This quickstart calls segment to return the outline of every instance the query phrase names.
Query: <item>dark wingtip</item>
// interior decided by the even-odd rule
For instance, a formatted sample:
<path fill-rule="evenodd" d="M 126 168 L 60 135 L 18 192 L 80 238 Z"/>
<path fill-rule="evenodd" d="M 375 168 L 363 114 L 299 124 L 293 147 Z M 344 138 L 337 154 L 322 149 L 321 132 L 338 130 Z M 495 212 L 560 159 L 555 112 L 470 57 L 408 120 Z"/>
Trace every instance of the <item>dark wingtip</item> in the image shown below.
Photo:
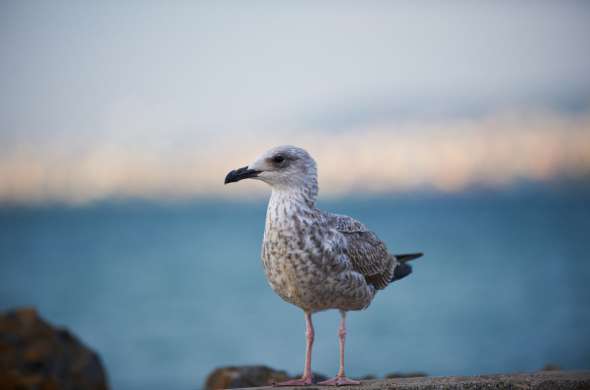
<path fill-rule="evenodd" d="M 394 282 L 395 281 L 403 278 L 411 274 L 412 272 L 412 267 L 409 265 L 404 263 L 400 263 L 395 267 L 393 276 L 390 282 Z"/>
<path fill-rule="evenodd" d="M 423 256 L 423 253 L 419 252 L 418 253 L 404 254 L 396 254 L 394 255 L 397 260 L 402 263 L 403 263 L 419 258 Z"/>

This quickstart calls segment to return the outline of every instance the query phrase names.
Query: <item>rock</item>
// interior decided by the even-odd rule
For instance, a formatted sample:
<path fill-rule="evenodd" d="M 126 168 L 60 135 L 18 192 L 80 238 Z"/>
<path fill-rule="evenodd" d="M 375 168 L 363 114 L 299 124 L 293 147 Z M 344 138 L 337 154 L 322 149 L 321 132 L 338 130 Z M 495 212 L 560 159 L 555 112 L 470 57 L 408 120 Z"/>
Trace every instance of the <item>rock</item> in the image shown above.
<path fill-rule="evenodd" d="M 97 390 L 107 390 L 108 386 L 106 375 L 98 355 L 86 347 L 73 335 L 66 329 L 53 327 L 42 319 L 34 308 L 22 308 L 0 314 L 0 389 L 17 389 L 21 390 L 34 389 L 51 390 L 55 389 L 72 390 L 82 389 Z"/>
<path fill-rule="evenodd" d="M 557 371 L 561 370 L 561 367 L 557 364 L 552 363 L 548 363 L 540 370 L 545 371 Z"/>
<path fill-rule="evenodd" d="M 394 372 L 387 374 L 385 377 L 386 379 L 401 378 L 425 377 L 428 376 L 426 373 L 422 372 Z"/>
<path fill-rule="evenodd" d="M 230 388 L 264 386 L 277 382 L 289 379 L 288 374 L 284 371 L 275 370 L 266 366 L 258 365 L 252 366 L 233 366 L 217 368 L 207 377 L 204 388 L 208 390 L 226 389 Z"/>
<path fill-rule="evenodd" d="M 361 380 L 372 380 L 377 379 L 377 376 L 373 374 L 368 374 L 366 375 L 358 378 L 354 378 L 354 379 Z"/>
<path fill-rule="evenodd" d="M 327 380 L 330 378 L 320 373 L 314 372 L 312 372 L 312 379 L 314 383 L 316 383 Z M 289 377 L 289 379 L 297 379 L 302 377 L 304 375 L 301 373 L 297 374 L 297 375 Z"/>
<path fill-rule="evenodd" d="M 286 371 L 279 370 L 275 370 L 266 366 L 260 365 L 252 366 L 231 366 L 218 368 L 209 374 L 205 382 L 204 389 L 209 390 L 227 389 L 245 387 L 251 387 L 272 385 L 274 383 L 284 381 L 301 377 L 301 374 L 293 376 L 289 376 Z M 325 375 L 313 372 L 313 377 L 314 383 L 328 379 Z"/>
<path fill-rule="evenodd" d="M 346 390 L 392 390 L 396 389 L 413 390 L 436 390 L 440 389 L 451 390 L 512 390 L 516 389 L 523 390 L 577 390 L 590 389 L 590 371 L 541 371 L 536 373 L 524 374 L 504 374 L 461 377 L 418 377 L 363 381 L 359 386 L 347 386 Z M 319 390 L 325 388 L 320 386 L 308 386 L 305 390 Z M 287 387 L 281 389 L 286 390 L 291 389 L 296 390 L 301 388 Z"/>

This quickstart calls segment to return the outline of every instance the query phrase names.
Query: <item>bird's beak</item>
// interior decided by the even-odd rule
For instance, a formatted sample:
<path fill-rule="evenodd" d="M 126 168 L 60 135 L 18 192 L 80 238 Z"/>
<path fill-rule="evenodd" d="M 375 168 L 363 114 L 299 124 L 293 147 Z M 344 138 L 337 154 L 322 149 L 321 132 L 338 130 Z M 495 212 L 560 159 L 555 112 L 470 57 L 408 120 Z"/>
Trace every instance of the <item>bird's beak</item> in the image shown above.
<path fill-rule="evenodd" d="M 256 177 L 261 171 L 250 169 L 246 166 L 232 171 L 231 171 L 225 176 L 224 184 L 232 183 L 233 182 L 237 182 L 243 179 Z"/>

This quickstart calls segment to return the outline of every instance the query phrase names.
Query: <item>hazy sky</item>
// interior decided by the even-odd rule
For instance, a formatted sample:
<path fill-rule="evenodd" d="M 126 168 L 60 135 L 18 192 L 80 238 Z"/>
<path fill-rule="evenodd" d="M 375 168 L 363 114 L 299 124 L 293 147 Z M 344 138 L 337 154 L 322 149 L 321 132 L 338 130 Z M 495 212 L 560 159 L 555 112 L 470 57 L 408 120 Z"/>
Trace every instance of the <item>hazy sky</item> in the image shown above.
<path fill-rule="evenodd" d="M 2 1 L 0 11 L 0 201 L 63 200 L 81 201 L 115 195 L 149 196 L 189 196 L 225 193 L 221 181 L 226 170 L 250 162 L 259 152 L 276 143 L 296 143 L 311 150 L 319 161 L 322 192 L 336 194 L 367 188 L 381 192 L 409 190 L 425 185 L 444 190 L 460 190 L 474 183 L 509 183 L 523 178 L 540 180 L 563 174 L 586 175 L 590 169 L 590 5 L 584 1 L 525 2 L 300 2 L 172 2 L 140 1 L 118 2 L 44 2 Z M 345 180 L 337 175 L 339 163 L 357 165 Z M 240 186 L 236 191 L 258 191 L 258 183 Z"/>

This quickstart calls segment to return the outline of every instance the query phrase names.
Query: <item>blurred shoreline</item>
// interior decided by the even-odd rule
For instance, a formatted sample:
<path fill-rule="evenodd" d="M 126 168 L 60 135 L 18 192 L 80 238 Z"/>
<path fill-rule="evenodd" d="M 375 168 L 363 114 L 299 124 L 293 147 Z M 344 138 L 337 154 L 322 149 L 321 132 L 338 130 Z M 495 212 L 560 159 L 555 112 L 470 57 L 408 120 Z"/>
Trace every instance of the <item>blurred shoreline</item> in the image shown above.
<path fill-rule="evenodd" d="M 459 192 L 449 192 L 439 191 L 429 187 L 408 191 L 365 193 L 359 192 L 340 195 L 322 194 L 321 187 L 317 204 L 321 208 L 323 204 L 332 204 L 362 201 L 390 201 L 395 202 L 439 200 L 499 199 L 505 199 L 523 197 L 553 198 L 558 197 L 565 197 L 584 200 L 590 198 L 590 174 L 586 177 L 564 177 L 543 181 L 521 180 L 514 184 L 502 187 L 489 186 L 484 184 L 474 185 Z M 55 208 L 66 209 L 74 209 L 100 207 L 124 207 L 137 208 L 146 206 L 161 207 L 182 207 L 199 204 L 248 204 L 252 205 L 263 204 L 265 208 L 271 190 L 265 188 L 265 191 L 255 194 L 246 194 L 239 196 L 223 197 L 213 196 L 175 197 L 160 198 L 156 197 L 137 197 L 115 196 L 78 203 L 74 203 L 63 201 L 14 201 L 0 200 L 0 212 L 4 210 L 49 209 Z"/>

